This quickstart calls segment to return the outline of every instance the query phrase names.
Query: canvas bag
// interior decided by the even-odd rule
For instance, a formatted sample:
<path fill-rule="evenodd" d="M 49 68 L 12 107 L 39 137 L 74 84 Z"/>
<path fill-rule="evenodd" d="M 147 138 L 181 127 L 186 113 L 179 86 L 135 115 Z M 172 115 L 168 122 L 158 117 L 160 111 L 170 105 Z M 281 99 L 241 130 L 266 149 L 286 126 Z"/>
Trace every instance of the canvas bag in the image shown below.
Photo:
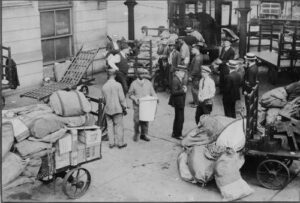
<path fill-rule="evenodd" d="M 78 116 L 83 115 L 91 111 L 91 105 L 87 99 L 84 95 L 84 94 L 78 91 L 68 91 L 58 90 L 51 95 L 50 98 L 49 104 L 56 114 L 66 117 L 69 116 Z"/>

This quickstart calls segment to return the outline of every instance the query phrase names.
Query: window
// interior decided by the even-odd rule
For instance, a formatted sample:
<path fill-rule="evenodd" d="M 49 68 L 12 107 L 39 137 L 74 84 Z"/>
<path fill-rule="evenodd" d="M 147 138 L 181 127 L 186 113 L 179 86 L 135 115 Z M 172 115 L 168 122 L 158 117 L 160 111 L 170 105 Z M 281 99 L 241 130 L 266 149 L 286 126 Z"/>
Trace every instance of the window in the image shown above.
<path fill-rule="evenodd" d="M 58 61 L 62 61 L 71 56 L 72 54 L 72 39 L 71 12 L 71 8 L 63 8 L 65 9 L 60 9 L 46 10 L 40 11 L 41 34 L 42 40 L 43 63 L 48 64 Z"/>

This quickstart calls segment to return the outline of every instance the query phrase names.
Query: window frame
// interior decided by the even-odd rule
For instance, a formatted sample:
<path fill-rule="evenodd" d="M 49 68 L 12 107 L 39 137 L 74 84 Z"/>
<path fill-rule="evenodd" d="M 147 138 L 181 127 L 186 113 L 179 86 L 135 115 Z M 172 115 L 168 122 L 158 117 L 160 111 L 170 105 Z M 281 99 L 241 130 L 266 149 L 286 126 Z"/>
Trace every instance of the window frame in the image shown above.
<path fill-rule="evenodd" d="M 58 8 L 54 7 L 54 8 L 41 9 L 39 10 L 40 14 L 40 20 L 41 18 L 41 14 L 45 12 L 53 12 L 54 14 L 54 28 L 55 34 L 54 36 L 42 37 L 42 33 L 41 36 L 41 44 L 43 41 L 50 40 L 54 40 L 54 57 L 56 58 L 56 48 L 55 39 L 58 39 L 68 37 L 69 39 L 69 46 L 70 56 L 61 59 L 55 59 L 50 61 L 44 62 L 44 58 L 43 61 L 43 65 L 45 66 L 54 64 L 56 62 L 62 62 L 67 60 L 73 57 L 74 56 L 74 52 L 73 39 L 74 41 L 73 34 L 74 36 L 73 29 L 73 18 L 72 7 L 64 7 Z M 69 11 L 70 29 L 70 33 L 68 34 L 57 35 L 56 20 L 56 12 L 59 11 L 65 11 L 67 10 Z"/>

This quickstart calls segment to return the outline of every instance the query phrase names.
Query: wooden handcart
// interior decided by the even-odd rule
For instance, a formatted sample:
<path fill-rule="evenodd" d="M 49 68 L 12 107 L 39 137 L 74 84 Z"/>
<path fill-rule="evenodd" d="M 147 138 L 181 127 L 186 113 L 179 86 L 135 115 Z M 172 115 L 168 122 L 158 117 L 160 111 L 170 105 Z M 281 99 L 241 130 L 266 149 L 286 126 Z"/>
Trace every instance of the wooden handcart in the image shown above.
<path fill-rule="evenodd" d="M 281 114 L 275 123 L 270 126 L 266 126 L 265 132 L 265 136 L 258 135 L 257 129 L 258 103 L 258 83 L 252 90 L 251 92 L 245 95 L 245 100 L 247 112 L 247 117 L 246 136 L 247 138 L 245 150 L 245 155 L 248 156 L 260 158 L 262 160 L 256 170 L 256 176 L 259 183 L 266 188 L 276 190 L 284 188 L 289 182 L 291 177 L 289 167 L 292 164 L 293 160 L 300 160 L 299 141 L 298 143 L 295 136 L 300 136 L 300 120 Z M 288 141 L 288 148 L 283 147 L 281 139 L 275 137 L 274 135 L 280 135 L 287 136 Z"/>
<path fill-rule="evenodd" d="M 22 97 L 27 97 L 39 100 L 47 101 L 48 97 L 54 92 L 58 90 L 63 90 L 70 89 L 82 85 L 81 91 L 86 94 L 88 93 L 88 87 L 95 78 L 89 79 L 84 77 L 88 73 L 86 73 L 89 67 L 92 63 L 99 50 L 101 49 L 100 47 L 96 49 L 88 50 L 82 50 L 82 46 L 73 59 L 71 63 L 67 69 L 64 75 L 59 82 L 57 82 L 47 85 L 41 87 L 30 91 L 20 95 Z"/>

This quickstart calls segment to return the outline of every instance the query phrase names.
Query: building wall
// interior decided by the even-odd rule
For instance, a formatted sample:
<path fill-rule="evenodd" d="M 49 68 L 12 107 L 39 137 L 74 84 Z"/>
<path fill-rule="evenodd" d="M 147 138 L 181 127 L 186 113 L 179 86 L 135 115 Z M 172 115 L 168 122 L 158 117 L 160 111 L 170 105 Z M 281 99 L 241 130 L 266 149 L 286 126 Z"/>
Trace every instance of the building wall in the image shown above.
<path fill-rule="evenodd" d="M 18 73 L 21 87 L 26 87 L 40 84 L 42 80 L 43 76 L 43 66 L 41 46 L 40 20 L 37 1 L 3 1 L 2 16 L 2 35 L 3 45 L 11 47 L 12 57 L 17 63 Z"/>
<path fill-rule="evenodd" d="M 41 45 L 40 14 L 39 15 L 38 1 L 28 1 L 3 1 L 3 6 L 2 10 L 3 14 L 2 25 L 3 37 L 3 45 L 11 47 L 12 57 L 17 63 L 18 72 L 20 83 L 19 89 L 27 88 L 41 84 L 44 77 L 53 69 L 53 65 L 46 67 L 43 66 L 43 57 Z M 100 1 L 92 0 L 90 1 L 73 1 L 73 5 L 72 9 L 73 13 L 73 39 L 74 53 L 75 55 L 83 43 L 85 49 L 90 49 L 99 47 L 105 47 L 106 41 L 106 1 Z M 104 55 L 103 48 L 97 56 L 93 64 L 95 73 L 96 72 L 102 71 L 105 63 L 103 57 Z"/>

